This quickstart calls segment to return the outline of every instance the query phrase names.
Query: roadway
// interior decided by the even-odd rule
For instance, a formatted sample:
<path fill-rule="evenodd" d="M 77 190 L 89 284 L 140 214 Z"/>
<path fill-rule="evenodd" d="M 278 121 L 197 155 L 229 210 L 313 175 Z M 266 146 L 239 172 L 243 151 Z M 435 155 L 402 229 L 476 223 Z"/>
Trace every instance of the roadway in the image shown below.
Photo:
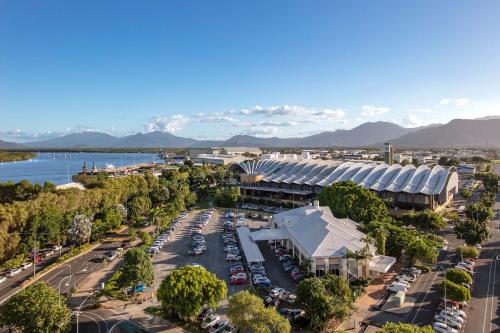
<path fill-rule="evenodd" d="M 473 333 L 500 332 L 499 304 L 500 290 L 498 283 L 500 279 L 500 265 L 495 257 L 500 254 L 500 195 L 497 195 L 495 206 L 496 215 L 490 226 L 491 239 L 484 243 L 479 259 L 477 260 L 472 293 L 472 297 L 465 329 L 465 333 Z"/>

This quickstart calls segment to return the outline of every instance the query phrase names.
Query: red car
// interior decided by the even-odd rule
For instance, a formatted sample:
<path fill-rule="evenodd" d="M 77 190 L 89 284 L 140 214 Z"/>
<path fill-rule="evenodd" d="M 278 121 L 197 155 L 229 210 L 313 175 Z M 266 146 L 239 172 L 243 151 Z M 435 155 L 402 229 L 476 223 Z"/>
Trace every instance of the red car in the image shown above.
<path fill-rule="evenodd" d="M 242 285 L 247 284 L 248 280 L 246 279 L 231 279 L 231 285 Z"/>

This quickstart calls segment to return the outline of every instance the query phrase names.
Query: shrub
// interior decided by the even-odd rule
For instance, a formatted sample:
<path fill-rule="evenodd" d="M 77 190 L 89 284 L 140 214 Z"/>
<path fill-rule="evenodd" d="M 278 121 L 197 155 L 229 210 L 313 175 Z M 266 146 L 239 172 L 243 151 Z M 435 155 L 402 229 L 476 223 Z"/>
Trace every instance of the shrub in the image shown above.
<path fill-rule="evenodd" d="M 470 246 L 460 246 L 456 248 L 456 251 L 457 255 L 462 256 L 466 258 L 477 258 L 479 255 L 479 251 L 476 247 Z"/>

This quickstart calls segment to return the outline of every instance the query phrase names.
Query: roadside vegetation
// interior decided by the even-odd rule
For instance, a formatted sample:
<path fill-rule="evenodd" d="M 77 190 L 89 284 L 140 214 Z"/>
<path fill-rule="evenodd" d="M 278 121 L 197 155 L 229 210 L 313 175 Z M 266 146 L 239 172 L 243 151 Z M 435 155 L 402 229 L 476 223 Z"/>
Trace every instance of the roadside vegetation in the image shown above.
<path fill-rule="evenodd" d="M 40 282 L 29 286 L 10 298 L 4 306 L 0 315 L 0 322 L 4 325 L 13 326 L 20 329 L 25 333 L 58 333 L 67 332 L 71 322 L 71 314 L 70 310 L 66 304 L 66 299 L 62 296 L 45 282 Z"/>

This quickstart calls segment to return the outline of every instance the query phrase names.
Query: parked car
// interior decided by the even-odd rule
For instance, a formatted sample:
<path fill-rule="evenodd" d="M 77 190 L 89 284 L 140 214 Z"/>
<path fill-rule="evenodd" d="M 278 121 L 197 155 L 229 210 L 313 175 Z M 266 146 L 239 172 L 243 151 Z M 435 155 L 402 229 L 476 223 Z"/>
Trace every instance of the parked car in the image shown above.
<path fill-rule="evenodd" d="M 280 296 L 284 291 L 285 293 L 285 289 L 277 287 L 270 290 L 269 295 L 270 296 L 274 298 L 276 298 Z"/>
<path fill-rule="evenodd" d="M 246 279 L 248 278 L 246 273 L 242 272 L 241 272 L 231 275 L 231 280 L 234 279 Z"/>
<path fill-rule="evenodd" d="M 461 330 L 462 327 L 462 323 L 454 319 L 453 317 L 441 315 L 437 315 L 433 318 L 436 322 L 440 322 L 446 324 L 446 325 L 456 329 Z"/>
<path fill-rule="evenodd" d="M 433 330 L 439 333 L 458 333 L 459 331 L 451 327 L 444 323 L 440 322 L 434 322 L 432 326 Z"/>
<path fill-rule="evenodd" d="M 237 255 L 233 253 L 228 253 L 226 256 L 226 261 L 234 261 L 241 260 L 241 256 Z"/>
<path fill-rule="evenodd" d="M 204 329 L 210 328 L 211 327 L 217 323 L 220 319 L 220 316 L 215 314 L 212 314 L 205 318 L 204 318 L 201 324 L 201 328 Z"/>
<path fill-rule="evenodd" d="M 264 300 L 264 304 L 266 307 L 270 307 L 277 308 L 280 303 L 280 300 L 276 298 L 272 298 L 271 296 L 267 296 Z"/>
<path fill-rule="evenodd" d="M 235 326 L 233 324 L 229 323 L 227 325 L 223 327 L 220 331 L 220 333 L 235 333 L 236 331 Z"/>
<path fill-rule="evenodd" d="M 22 268 L 12 268 L 14 269 L 10 269 L 7 273 L 6 276 L 8 277 L 12 277 L 22 272 Z"/>
<path fill-rule="evenodd" d="M 221 331 L 223 327 L 225 327 L 228 323 L 229 322 L 225 320 L 221 320 L 219 321 L 209 329 L 209 333 L 217 333 Z"/>
<path fill-rule="evenodd" d="M 33 265 L 33 263 L 31 262 L 26 262 L 22 264 L 22 269 L 27 269 Z"/>
<path fill-rule="evenodd" d="M 6 281 L 8 279 L 4 276 L 0 276 L 0 283 L 2 283 Z"/>
<path fill-rule="evenodd" d="M 396 276 L 396 280 L 401 280 L 406 281 L 412 283 L 416 281 L 416 277 L 409 275 L 403 274 L 399 274 L 401 275 Z"/>
<path fill-rule="evenodd" d="M 406 287 L 406 288 L 410 288 L 410 283 L 406 281 L 402 280 L 396 280 L 398 281 L 394 281 L 393 284 L 400 284 Z"/>
<path fill-rule="evenodd" d="M 245 272 L 245 267 L 244 269 L 243 265 L 236 265 L 238 266 L 234 266 L 230 267 L 229 272 L 229 274 L 233 275 L 234 274 L 242 272 Z"/>
<path fill-rule="evenodd" d="M 297 296 L 294 294 L 288 291 L 284 291 L 279 295 L 279 299 L 283 301 L 285 301 L 289 304 L 293 304 L 296 302 Z"/>
<path fill-rule="evenodd" d="M 204 308 L 197 317 L 197 321 L 201 321 L 205 319 L 207 317 L 211 315 L 212 315 L 213 311 L 211 308 Z"/>
<path fill-rule="evenodd" d="M 387 286 L 387 290 L 391 292 L 395 292 L 402 291 L 407 292 L 407 287 L 401 284 L 393 283 L 391 285 Z"/>

